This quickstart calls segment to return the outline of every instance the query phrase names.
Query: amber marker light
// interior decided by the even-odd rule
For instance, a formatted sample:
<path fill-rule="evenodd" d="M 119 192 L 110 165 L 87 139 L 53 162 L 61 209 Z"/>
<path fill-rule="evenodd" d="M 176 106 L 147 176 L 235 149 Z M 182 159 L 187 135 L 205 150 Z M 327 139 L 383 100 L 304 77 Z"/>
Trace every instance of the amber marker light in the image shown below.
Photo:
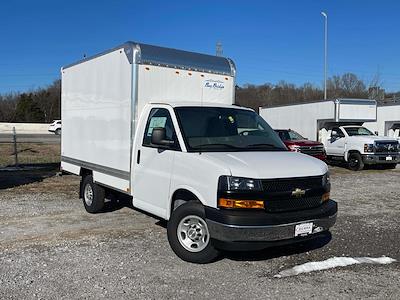
<path fill-rule="evenodd" d="M 262 200 L 243 200 L 235 199 L 219 198 L 218 201 L 218 207 L 223 208 L 231 208 L 250 209 L 264 209 L 264 201 Z"/>
<path fill-rule="evenodd" d="M 330 194 L 328 191 L 326 194 L 325 192 L 322 196 L 322 202 L 328 201 L 330 198 Z"/>

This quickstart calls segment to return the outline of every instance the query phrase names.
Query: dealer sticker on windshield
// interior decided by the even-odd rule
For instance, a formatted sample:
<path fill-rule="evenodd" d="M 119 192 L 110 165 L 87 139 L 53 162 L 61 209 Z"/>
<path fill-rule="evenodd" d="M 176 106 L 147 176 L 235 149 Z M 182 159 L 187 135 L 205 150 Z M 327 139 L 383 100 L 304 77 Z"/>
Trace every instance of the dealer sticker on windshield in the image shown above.
<path fill-rule="evenodd" d="M 294 235 L 295 237 L 300 236 L 304 236 L 312 233 L 313 227 L 313 223 L 311 222 L 309 223 L 305 223 L 299 224 L 295 226 L 295 231 Z"/>

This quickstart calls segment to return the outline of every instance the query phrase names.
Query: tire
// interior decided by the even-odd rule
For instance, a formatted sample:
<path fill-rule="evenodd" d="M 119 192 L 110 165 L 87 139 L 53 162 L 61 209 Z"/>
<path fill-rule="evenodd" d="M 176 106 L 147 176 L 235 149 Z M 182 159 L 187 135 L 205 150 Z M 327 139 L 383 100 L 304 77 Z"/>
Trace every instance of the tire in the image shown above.
<path fill-rule="evenodd" d="M 61 135 L 61 129 L 59 128 L 55 130 L 55 134 L 57 135 Z"/>
<path fill-rule="evenodd" d="M 175 254 L 183 260 L 189 262 L 201 264 L 213 262 L 218 257 L 219 253 L 211 243 L 211 239 L 205 219 L 205 214 L 203 206 L 199 202 L 189 201 L 176 208 L 172 213 L 170 219 L 167 224 L 167 230 L 168 240 L 171 247 Z"/>
<path fill-rule="evenodd" d="M 105 189 L 97 184 L 93 182 L 93 178 L 92 175 L 86 175 L 83 179 L 81 187 L 81 194 L 84 206 L 87 212 L 92 213 L 98 213 L 103 209 L 105 200 Z"/>
<path fill-rule="evenodd" d="M 355 152 L 352 153 L 351 152 L 348 158 L 348 168 L 351 170 L 355 171 L 359 171 L 363 169 L 364 167 L 364 163 L 360 154 L 361 153 Z"/>

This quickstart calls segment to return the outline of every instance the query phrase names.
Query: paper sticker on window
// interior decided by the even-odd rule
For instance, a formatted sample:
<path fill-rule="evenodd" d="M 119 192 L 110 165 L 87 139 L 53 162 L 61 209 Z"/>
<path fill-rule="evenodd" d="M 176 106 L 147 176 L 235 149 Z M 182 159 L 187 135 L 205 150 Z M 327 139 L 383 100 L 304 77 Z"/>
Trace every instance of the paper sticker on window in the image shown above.
<path fill-rule="evenodd" d="M 167 117 L 163 117 L 165 116 L 161 117 L 153 117 L 151 118 L 147 133 L 147 136 L 151 136 L 152 134 L 153 128 L 162 127 L 160 128 L 165 128 L 166 120 L 167 122 Z"/>

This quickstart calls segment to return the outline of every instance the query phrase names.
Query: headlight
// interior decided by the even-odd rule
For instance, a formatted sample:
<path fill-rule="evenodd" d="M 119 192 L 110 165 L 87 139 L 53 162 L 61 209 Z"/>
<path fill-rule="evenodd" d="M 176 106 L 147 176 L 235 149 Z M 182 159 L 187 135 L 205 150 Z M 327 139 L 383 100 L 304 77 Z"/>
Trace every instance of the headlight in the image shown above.
<path fill-rule="evenodd" d="M 299 152 L 300 150 L 300 146 L 296 145 L 288 145 L 288 147 L 290 151 Z"/>
<path fill-rule="evenodd" d="M 322 179 L 322 184 L 323 186 L 327 186 L 330 185 L 330 175 L 329 171 L 326 173 L 325 173 Z"/>
<path fill-rule="evenodd" d="M 240 177 L 226 176 L 221 176 L 219 180 L 219 190 L 226 191 L 262 191 L 262 188 L 261 181 L 257 179 L 253 179 Z"/>
<path fill-rule="evenodd" d="M 374 152 L 374 145 L 372 144 L 364 144 L 364 152 Z"/>

